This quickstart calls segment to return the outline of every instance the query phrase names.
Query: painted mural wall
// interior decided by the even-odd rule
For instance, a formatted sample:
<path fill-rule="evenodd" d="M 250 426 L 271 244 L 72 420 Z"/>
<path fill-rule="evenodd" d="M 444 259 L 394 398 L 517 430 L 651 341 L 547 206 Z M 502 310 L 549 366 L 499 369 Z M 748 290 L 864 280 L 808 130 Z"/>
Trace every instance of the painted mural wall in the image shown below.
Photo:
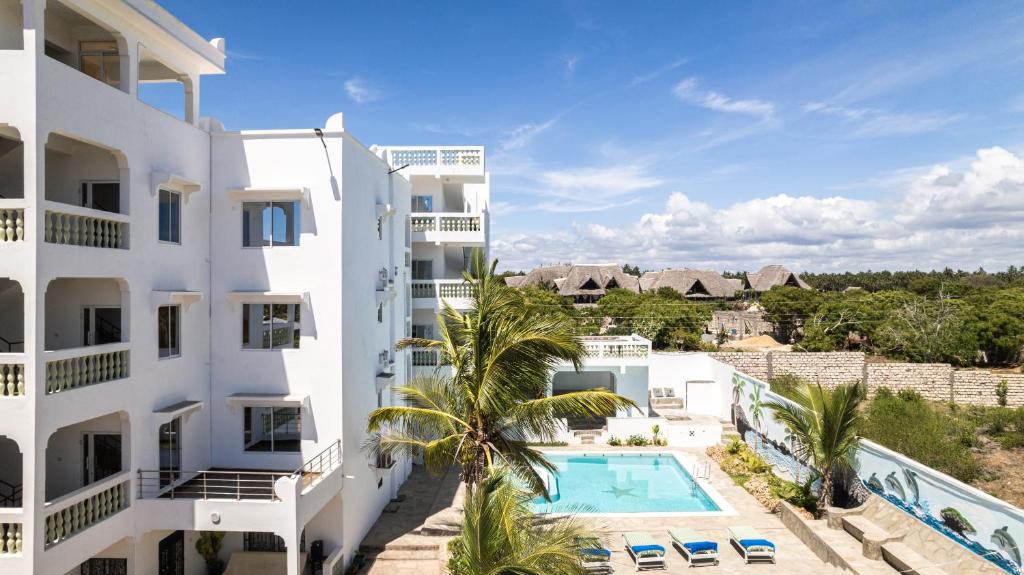
<path fill-rule="evenodd" d="M 856 474 L 867 488 L 948 537 L 1014 575 L 1022 574 L 1022 552 L 1018 546 L 1024 539 L 1024 511 L 909 458 L 867 440 L 862 440 L 856 459 Z M 735 371 L 732 377 L 734 418 L 745 442 L 753 448 L 781 474 L 796 478 L 799 472 L 805 479 L 811 470 L 792 455 L 793 440 L 786 427 L 774 419 L 770 410 L 763 406 L 769 401 L 792 402 L 772 392 L 766 382 Z"/>

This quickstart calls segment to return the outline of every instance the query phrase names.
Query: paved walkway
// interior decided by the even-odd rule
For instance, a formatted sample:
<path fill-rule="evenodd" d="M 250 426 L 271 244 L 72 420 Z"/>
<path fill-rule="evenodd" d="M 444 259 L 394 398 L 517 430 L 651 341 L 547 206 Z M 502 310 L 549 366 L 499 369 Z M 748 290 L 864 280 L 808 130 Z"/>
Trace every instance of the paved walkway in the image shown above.
<path fill-rule="evenodd" d="M 612 562 L 615 573 L 633 573 L 633 566 L 622 545 L 621 533 L 635 530 L 648 532 L 668 550 L 668 570 L 656 572 L 672 574 L 693 573 L 677 550 L 671 546 L 667 531 L 671 527 L 686 526 L 719 543 L 721 565 L 708 568 L 709 572 L 728 573 L 773 573 L 791 575 L 825 575 L 842 572 L 820 560 L 784 526 L 776 515 L 768 512 L 748 493 L 734 484 L 714 463 L 711 467 L 711 483 L 735 509 L 738 515 L 721 517 L 676 517 L 596 518 L 588 520 L 604 539 L 613 553 Z M 441 534 L 456 527 L 461 511 L 462 492 L 455 471 L 443 478 L 430 477 L 421 467 L 417 467 L 400 492 L 407 497 L 395 513 L 384 513 L 360 547 L 375 560 L 367 572 L 376 575 L 433 575 L 442 573 L 443 549 L 448 537 L 431 536 L 427 533 Z M 748 525 L 757 529 L 778 546 L 777 564 L 744 564 L 738 553 L 729 545 L 726 526 Z M 700 460 L 705 458 L 702 451 L 673 448 L 657 448 L 650 451 L 683 451 Z"/>

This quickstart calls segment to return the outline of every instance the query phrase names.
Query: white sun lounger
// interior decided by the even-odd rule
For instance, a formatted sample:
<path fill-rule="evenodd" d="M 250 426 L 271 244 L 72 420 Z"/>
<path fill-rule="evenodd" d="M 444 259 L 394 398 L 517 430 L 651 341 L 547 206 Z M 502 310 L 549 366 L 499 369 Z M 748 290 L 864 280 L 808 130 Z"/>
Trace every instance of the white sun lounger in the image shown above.
<path fill-rule="evenodd" d="M 734 526 L 727 529 L 731 542 L 737 549 L 747 564 L 753 561 L 766 561 L 775 562 L 775 545 L 750 526 Z"/>
<path fill-rule="evenodd" d="M 666 555 L 664 547 L 654 541 L 648 532 L 628 532 L 623 535 L 623 540 L 627 552 L 633 560 L 637 571 L 644 569 L 657 568 L 666 569 L 665 555 Z"/>
<path fill-rule="evenodd" d="M 694 529 L 683 527 L 669 529 L 669 534 L 674 545 L 680 552 L 691 567 L 695 565 L 716 565 L 720 562 L 716 543 L 703 536 L 699 535 Z"/>

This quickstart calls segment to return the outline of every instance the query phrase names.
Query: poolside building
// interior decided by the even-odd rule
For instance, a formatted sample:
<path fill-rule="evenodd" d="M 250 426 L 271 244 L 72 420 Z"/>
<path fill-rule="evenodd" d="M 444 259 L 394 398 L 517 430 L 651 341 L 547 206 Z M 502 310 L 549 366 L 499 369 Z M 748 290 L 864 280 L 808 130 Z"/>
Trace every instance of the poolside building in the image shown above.
<path fill-rule="evenodd" d="M 367 148 L 349 133 L 340 113 L 309 129 L 230 131 L 200 113 L 201 78 L 225 72 L 225 40 L 205 40 L 155 3 L 143 0 L 0 0 L 0 326 L 0 574 L 131 573 L 201 573 L 206 567 L 195 546 L 202 531 L 226 534 L 220 556 L 234 573 L 247 573 L 253 556 L 281 573 L 300 574 L 308 559 L 338 573 L 350 563 L 364 535 L 407 477 L 410 461 L 371 460 L 362 449 L 367 413 L 392 401 L 390 388 L 407 380 L 414 354 L 394 351 L 394 342 L 413 331 L 414 307 L 431 298 L 413 297 L 410 285 L 418 252 L 437 263 L 428 277 L 438 296 L 445 296 L 469 246 L 487 246 L 487 181 L 482 147 Z M 177 94 L 176 109 L 149 98 L 154 84 Z"/>

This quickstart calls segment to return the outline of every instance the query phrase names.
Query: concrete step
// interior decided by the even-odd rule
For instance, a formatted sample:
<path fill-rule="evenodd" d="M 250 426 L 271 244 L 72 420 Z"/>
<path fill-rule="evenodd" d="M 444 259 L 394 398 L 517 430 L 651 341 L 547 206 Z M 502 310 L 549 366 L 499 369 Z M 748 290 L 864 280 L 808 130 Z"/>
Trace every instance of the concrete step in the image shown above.
<path fill-rule="evenodd" d="M 436 552 L 441 546 L 447 544 L 448 537 L 444 536 L 433 536 L 418 534 L 406 533 L 382 546 L 380 545 L 365 544 L 359 546 L 359 551 L 367 555 L 378 554 L 389 551 L 432 551 Z"/>
<path fill-rule="evenodd" d="M 373 559 L 378 562 L 385 561 L 436 561 L 438 557 L 438 549 L 431 550 L 388 550 L 374 555 Z"/>

